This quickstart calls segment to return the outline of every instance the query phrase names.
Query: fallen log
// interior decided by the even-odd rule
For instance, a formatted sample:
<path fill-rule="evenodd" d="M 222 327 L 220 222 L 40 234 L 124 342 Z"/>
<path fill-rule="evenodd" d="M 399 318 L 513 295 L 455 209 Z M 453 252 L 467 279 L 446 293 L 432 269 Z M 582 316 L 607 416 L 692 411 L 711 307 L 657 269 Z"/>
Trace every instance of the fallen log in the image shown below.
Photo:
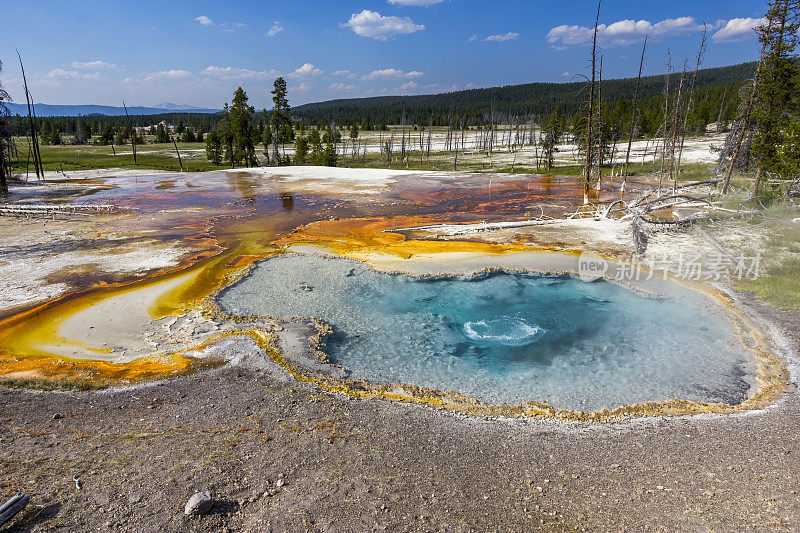
<path fill-rule="evenodd" d="M 0 216 L 7 216 L 28 218 L 83 217 L 104 214 L 112 214 L 120 212 L 124 209 L 114 205 L 82 204 L 66 204 L 55 205 L 33 204 L 0 204 Z"/>
<path fill-rule="evenodd" d="M 17 514 L 28 505 L 30 498 L 22 492 L 20 491 L 13 497 L 6 502 L 0 509 L 0 527 L 7 523 Z"/>

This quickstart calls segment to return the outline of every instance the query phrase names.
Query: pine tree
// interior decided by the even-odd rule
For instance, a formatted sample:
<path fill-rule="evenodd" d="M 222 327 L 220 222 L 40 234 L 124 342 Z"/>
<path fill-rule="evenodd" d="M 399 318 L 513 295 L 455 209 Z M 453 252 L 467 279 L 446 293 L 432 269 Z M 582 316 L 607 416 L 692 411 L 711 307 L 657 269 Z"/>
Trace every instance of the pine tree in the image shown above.
<path fill-rule="evenodd" d="M 207 135 L 206 144 L 206 153 L 207 159 L 215 165 L 221 165 L 223 153 L 222 146 L 222 139 L 217 131 L 212 131 Z"/>
<path fill-rule="evenodd" d="M 302 165 L 306 164 L 307 160 L 308 152 L 308 140 L 302 135 L 297 135 L 295 141 L 295 149 L 294 164 L 298 165 Z"/>
<path fill-rule="evenodd" d="M 290 107 L 288 102 L 287 93 L 287 86 L 285 81 L 281 76 L 274 81 L 274 87 L 272 91 L 273 108 L 271 112 L 271 122 L 273 137 L 273 161 L 276 165 L 280 160 L 277 144 L 284 139 L 280 139 L 280 134 L 282 127 L 290 121 L 289 116 Z"/>
<path fill-rule="evenodd" d="M 797 162 L 785 161 L 782 156 L 788 155 L 792 151 L 781 153 L 781 146 L 797 143 L 786 136 L 798 130 L 789 127 L 794 113 L 795 117 L 798 103 L 795 96 L 797 92 L 796 81 L 798 70 L 794 55 L 798 37 L 800 7 L 796 1 L 788 0 L 772 0 L 766 16 L 768 23 L 759 30 L 759 38 L 765 50 L 757 102 L 753 115 L 756 131 L 751 150 L 758 164 L 758 173 L 753 193 L 757 195 L 762 172 L 785 172 L 797 166 Z"/>
<path fill-rule="evenodd" d="M 255 166 L 255 151 L 252 132 L 253 126 L 254 107 L 248 105 L 248 98 L 244 90 L 240 86 L 235 91 L 229 111 L 230 134 L 232 138 L 233 152 L 231 156 L 234 165 L 243 160 L 247 166 Z"/>

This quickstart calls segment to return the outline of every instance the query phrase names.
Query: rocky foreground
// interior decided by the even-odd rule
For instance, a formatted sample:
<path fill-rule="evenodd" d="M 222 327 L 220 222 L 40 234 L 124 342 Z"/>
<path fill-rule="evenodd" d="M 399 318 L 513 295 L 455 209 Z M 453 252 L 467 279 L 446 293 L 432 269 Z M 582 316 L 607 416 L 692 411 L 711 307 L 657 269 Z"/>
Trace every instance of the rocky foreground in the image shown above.
<path fill-rule="evenodd" d="M 138 388 L 90 393 L 32 392 L 3 389 L 0 393 L 0 495 L 5 500 L 21 489 L 31 496 L 31 503 L 12 523 L 12 531 L 188 531 L 533 530 L 797 530 L 800 526 L 800 432 L 800 403 L 794 390 L 772 409 L 741 415 L 637 420 L 608 425 L 583 425 L 543 420 L 491 420 L 462 418 L 425 407 L 380 400 L 356 400 L 325 393 L 293 379 L 271 363 L 256 371 L 244 363 Z M 795 346 L 800 340 L 800 324 L 796 315 L 763 309 Z M 210 490 L 214 504 L 204 513 L 187 515 L 184 508 L 192 494 Z"/>

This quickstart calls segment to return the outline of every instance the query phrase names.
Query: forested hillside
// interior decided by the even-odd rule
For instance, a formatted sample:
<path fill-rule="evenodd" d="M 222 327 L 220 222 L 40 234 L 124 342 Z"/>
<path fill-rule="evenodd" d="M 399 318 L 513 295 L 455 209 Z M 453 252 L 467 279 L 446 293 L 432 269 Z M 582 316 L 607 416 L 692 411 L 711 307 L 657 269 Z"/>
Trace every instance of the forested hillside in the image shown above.
<path fill-rule="evenodd" d="M 587 98 L 585 93 L 588 84 L 584 82 L 568 83 L 534 83 L 482 89 L 474 89 L 434 95 L 404 96 L 393 96 L 336 100 L 299 106 L 292 110 L 292 115 L 314 123 L 334 121 L 347 124 L 352 123 L 378 122 L 389 124 L 400 124 L 405 115 L 407 123 L 434 124 L 445 124 L 451 114 L 473 124 L 482 122 L 485 116 L 493 110 L 501 115 L 536 116 L 550 114 L 558 107 L 563 114 L 569 115 L 580 112 Z M 715 94 L 752 78 L 756 69 L 756 62 L 699 70 L 696 85 L 696 89 L 719 88 L 719 91 L 705 91 L 706 95 Z M 612 103 L 622 99 L 632 99 L 635 90 L 636 78 L 604 80 L 602 88 L 604 101 Z M 643 77 L 640 96 L 644 100 L 663 94 L 665 75 Z M 670 86 L 677 87 L 681 73 L 673 73 L 670 77 Z"/>

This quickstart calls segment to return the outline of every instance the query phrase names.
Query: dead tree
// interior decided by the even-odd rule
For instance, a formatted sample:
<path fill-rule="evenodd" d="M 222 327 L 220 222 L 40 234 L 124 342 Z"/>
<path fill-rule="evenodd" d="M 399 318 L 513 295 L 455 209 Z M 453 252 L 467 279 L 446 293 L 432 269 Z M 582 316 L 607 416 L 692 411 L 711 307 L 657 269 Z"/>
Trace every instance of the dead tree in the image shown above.
<path fill-rule="evenodd" d="M 13 138 L 10 133 L 5 130 L 5 119 L 9 113 L 5 102 L 10 100 L 9 94 L 5 91 L 0 82 L 0 196 L 4 196 L 8 194 L 7 174 L 7 167 L 5 153 L 7 143 L 9 146 L 9 157 L 11 157 L 11 146 L 13 146 Z M 0 61 L 0 74 L 2 71 L 2 61 Z M 6 140 L 7 134 L 10 142 Z"/>
<path fill-rule="evenodd" d="M 32 98 L 28 88 L 23 64 L 20 53 L 16 49 L 18 56 L 23 79 L 23 85 L 27 103 L 28 115 L 31 132 L 32 152 L 37 179 L 43 179 L 44 175 L 39 148 L 39 147 L 35 113 L 35 109 L 32 103 Z"/>
<path fill-rule="evenodd" d="M 696 65 L 692 78 L 690 89 L 683 122 L 683 129 L 680 141 L 677 164 L 677 172 L 680 172 L 683 148 L 688 127 L 688 119 L 694 103 L 694 96 L 695 86 L 700 65 L 702 64 L 703 57 L 707 43 L 707 30 L 705 24 L 704 27 L 700 47 L 697 58 Z"/>
<path fill-rule="evenodd" d="M 635 91 L 634 96 L 632 111 L 631 125 L 629 133 L 629 139 L 627 148 L 623 179 L 620 191 L 621 198 L 624 198 L 625 188 L 627 184 L 628 172 L 632 143 L 635 131 L 637 107 L 641 82 L 641 78 L 647 42 L 647 35 L 644 41 Z"/>
<path fill-rule="evenodd" d="M 665 78 L 664 101 L 664 118 L 662 126 L 663 132 L 662 140 L 661 161 L 659 176 L 659 191 L 663 188 L 663 179 L 666 153 L 667 149 L 668 130 L 670 102 L 670 86 L 671 60 L 671 56 L 668 48 L 667 53 L 667 62 Z"/>
<path fill-rule="evenodd" d="M 603 159 L 603 111 L 602 88 L 603 57 L 601 54 L 598 83 L 598 99 L 597 103 L 598 113 L 598 156 L 597 191 L 601 190 L 602 171 Z"/>
<path fill-rule="evenodd" d="M 742 121 L 740 133 L 737 141 L 736 148 L 731 159 L 730 165 L 726 174 L 723 187 L 723 194 L 727 194 L 734 166 L 739 155 L 745 135 L 751 113 L 754 103 L 758 88 L 758 83 L 766 48 L 762 46 L 761 56 L 758 63 L 756 72 L 754 77 L 752 90 L 745 111 Z"/>
<path fill-rule="evenodd" d="M 137 163 L 135 138 L 136 140 L 136 131 L 132 127 L 130 119 L 125 102 L 123 100 L 123 105 L 127 119 L 129 132 L 131 136 L 132 149 L 133 159 L 135 166 Z"/>
<path fill-rule="evenodd" d="M 181 172 L 183 172 L 183 169 L 182 162 L 179 150 L 176 142 L 174 138 L 174 136 L 172 139 L 176 152 Z"/>
<path fill-rule="evenodd" d="M 677 172 L 675 168 L 675 154 L 677 138 L 679 137 L 679 121 L 681 105 L 682 93 L 684 84 L 686 65 L 684 61 L 684 66 L 681 73 L 678 91 L 675 104 L 670 145 L 669 176 L 669 180 L 673 182 L 673 191 L 677 191 Z"/>
<path fill-rule="evenodd" d="M 596 70 L 596 53 L 597 37 L 599 21 L 599 14 L 602 0 L 598 0 L 598 4 L 594 31 L 591 63 L 592 61 L 592 70 L 589 97 L 589 106 L 586 145 L 586 158 L 584 172 L 584 182 L 583 186 L 584 198 L 584 205 L 589 204 L 589 195 L 591 174 L 592 160 L 591 148 L 592 144 L 592 120 L 594 108 L 594 94 Z"/>

